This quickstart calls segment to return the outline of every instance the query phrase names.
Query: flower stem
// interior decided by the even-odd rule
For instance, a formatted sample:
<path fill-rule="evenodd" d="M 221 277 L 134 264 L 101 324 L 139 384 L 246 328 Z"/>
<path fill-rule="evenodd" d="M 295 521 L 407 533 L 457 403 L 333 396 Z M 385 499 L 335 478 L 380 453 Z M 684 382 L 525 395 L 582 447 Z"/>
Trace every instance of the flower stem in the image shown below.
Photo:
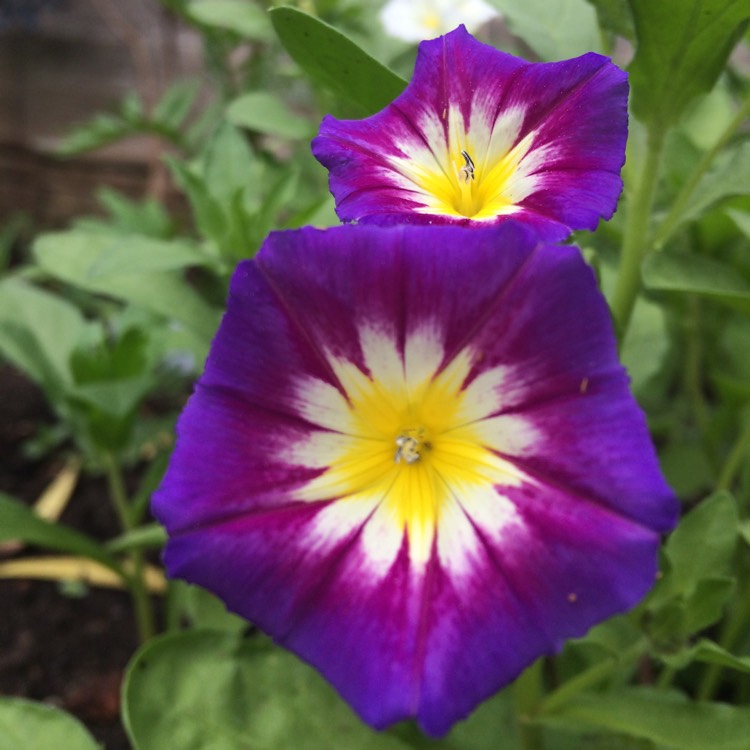
<path fill-rule="evenodd" d="M 750 423 L 742 432 L 734 444 L 721 470 L 717 484 L 717 490 L 730 490 L 738 472 L 742 467 L 747 454 L 750 449 Z"/>
<path fill-rule="evenodd" d="M 155 633 L 153 612 L 145 580 L 143 555 L 138 549 L 128 555 L 132 565 L 132 574 L 126 580 L 132 599 L 139 638 L 142 643 L 151 638 Z M 130 510 L 120 465 L 113 454 L 105 453 L 103 458 L 109 489 L 109 493 L 118 516 L 123 532 L 131 531 L 134 527 L 131 519 Z"/>
<path fill-rule="evenodd" d="M 750 97 L 748 97 L 723 132 L 712 148 L 706 152 L 700 161 L 674 201 L 669 212 L 659 226 L 654 236 L 654 245 L 656 249 L 660 249 L 680 222 L 685 208 L 697 186 L 716 158 L 750 114 Z"/>
<path fill-rule="evenodd" d="M 514 685 L 513 690 L 514 704 L 520 738 L 520 743 L 522 750 L 543 750 L 543 741 L 540 727 L 533 725 L 533 718 L 538 709 L 542 696 L 542 679 L 543 659 L 539 659 L 518 677 Z"/>
<path fill-rule="evenodd" d="M 537 714 L 549 714 L 558 710 L 570 700 L 581 692 L 596 685 L 619 669 L 635 661 L 648 651 L 648 643 L 646 638 L 638 641 L 619 655 L 602 661 L 564 683 L 542 700 L 538 707 Z"/>
<path fill-rule="evenodd" d="M 641 283 L 641 262 L 650 248 L 649 237 L 649 226 L 651 211 L 659 173 L 664 140 L 663 133 L 660 129 L 649 130 L 645 158 L 635 190 L 630 193 L 622 250 L 617 279 L 611 306 L 620 339 L 624 340 Z"/>

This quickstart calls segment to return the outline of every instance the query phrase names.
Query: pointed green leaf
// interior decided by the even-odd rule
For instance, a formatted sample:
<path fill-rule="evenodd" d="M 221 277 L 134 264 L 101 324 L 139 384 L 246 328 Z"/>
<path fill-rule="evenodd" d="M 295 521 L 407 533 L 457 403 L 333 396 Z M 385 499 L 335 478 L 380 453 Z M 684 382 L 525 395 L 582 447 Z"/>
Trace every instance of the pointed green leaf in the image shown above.
<path fill-rule="evenodd" d="M 750 312 L 750 286 L 733 268 L 718 261 L 704 256 L 683 254 L 671 254 L 663 252 L 653 254 L 646 258 L 642 270 L 644 284 L 648 289 L 691 293 L 711 297 L 746 312 Z"/>
<path fill-rule="evenodd" d="M 2 696 L 0 700 L 0 750 L 41 750 L 45 748 L 53 748 L 57 750 L 103 750 L 100 746 L 76 718 L 60 709 L 45 704 L 22 699 Z"/>
<path fill-rule="evenodd" d="M 700 580 L 730 574 L 732 557 L 738 538 L 739 517 L 736 504 L 732 496 L 726 492 L 717 492 L 699 504 L 682 518 L 677 528 L 668 539 L 665 550 L 670 563 L 670 574 L 678 590 L 688 593 L 692 592 Z"/>
<path fill-rule="evenodd" d="M 0 282 L 0 352 L 48 391 L 48 397 L 52 397 L 54 392 L 60 392 L 71 383 L 69 360 L 85 329 L 85 321 L 75 306 L 56 295 L 33 286 L 19 279 L 7 278 Z"/>
<path fill-rule="evenodd" d="M 596 8 L 597 14 L 601 27 L 617 35 L 622 36 L 630 40 L 634 40 L 635 36 L 635 29 L 632 14 L 629 5 L 628 0 L 587 0 Z"/>
<path fill-rule="evenodd" d="M 231 31 L 245 38 L 260 41 L 269 41 L 272 37 L 272 30 L 266 14 L 261 8 L 250 0 L 192 0 L 185 8 L 186 16 L 199 23 Z"/>
<path fill-rule="evenodd" d="M 542 718 L 544 723 L 579 731 L 583 726 L 653 741 L 662 750 L 747 750 L 750 733 L 750 707 L 734 707 L 726 704 L 690 701 L 680 694 L 648 688 L 634 688 L 617 692 L 578 695 L 553 714 Z"/>
<path fill-rule="evenodd" d="M 200 89 L 200 83 L 196 80 L 188 80 L 175 83 L 170 86 L 154 108 L 152 118 L 156 122 L 165 127 L 175 129 L 180 127 L 192 108 Z"/>
<path fill-rule="evenodd" d="M 269 92 L 258 91 L 245 94 L 232 101 L 228 107 L 226 114 L 229 121 L 235 125 L 253 131 L 291 139 L 303 139 L 312 137 L 314 129 L 311 123 L 306 119 L 291 112 L 281 98 Z"/>
<path fill-rule="evenodd" d="M 750 0 L 629 0 L 635 22 L 637 37 L 637 50 L 630 68 L 633 112 L 644 122 L 662 132 L 679 119 L 688 104 L 699 94 L 706 93 L 713 87 L 743 29 L 743 22 L 750 17 Z"/>
<path fill-rule="evenodd" d="M 601 41 L 595 9 L 585 0 L 494 0 L 493 4 L 503 15 L 511 31 L 535 50 L 543 60 L 553 61 L 569 58 L 600 49 Z"/>
<path fill-rule="evenodd" d="M 225 206 L 240 190 L 251 202 L 256 201 L 261 192 L 259 164 L 248 142 L 246 135 L 233 125 L 225 120 L 214 134 L 208 144 L 203 155 L 203 178 L 210 194 L 221 206 Z"/>
<path fill-rule="evenodd" d="M 712 167 L 696 185 L 679 216 L 670 219 L 668 225 L 660 227 L 657 231 L 657 242 L 661 245 L 681 226 L 689 222 L 698 220 L 719 202 L 730 197 L 750 193 L 750 143 L 746 142 L 721 154 Z"/>
<path fill-rule="evenodd" d="M 121 571 L 116 559 L 102 546 L 85 534 L 59 524 L 49 522 L 39 517 L 28 506 L 0 492 L 0 541 L 18 540 L 57 551 L 66 552 L 90 558 L 120 574 Z"/>
<path fill-rule="evenodd" d="M 369 55 L 340 32 L 327 24 L 294 8 L 279 7 L 271 9 L 270 13 L 273 26 L 283 46 L 300 67 L 312 78 L 328 88 L 334 93 L 359 107 L 364 115 L 370 115 L 382 109 L 400 94 L 407 84 L 404 80 Z"/>
<path fill-rule="evenodd" d="M 163 240 L 151 238 L 136 234 L 121 235 L 112 233 L 108 238 L 102 235 L 106 248 L 88 270 L 89 279 L 95 280 L 125 274 L 176 270 L 188 267 L 209 265 L 213 260 L 194 244 L 186 240 Z"/>
<path fill-rule="evenodd" d="M 211 307 L 196 293 L 179 273 L 167 271 L 146 272 L 134 269 L 128 273 L 100 275 L 97 270 L 106 260 L 107 254 L 115 248 L 128 242 L 127 238 L 114 239 L 100 233 L 88 233 L 76 230 L 65 232 L 58 232 L 41 235 L 34 244 L 33 249 L 36 260 L 45 271 L 64 281 L 92 292 L 108 295 L 137 305 L 167 318 L 179 321 L 201 336 L 208 345 L 218 325 L 219 312 Z"/>
<path fill-rule="evenodd" d="M 750 657 L 738 657 L 732 654 L 713 641 L 706 639 L 702 639 L 690 648 L 674 656 L 662 659 L 670 666 L 681 669 L 694 661 L 698 661 L 717 665 L 745 673 L 750 673 Z"/>

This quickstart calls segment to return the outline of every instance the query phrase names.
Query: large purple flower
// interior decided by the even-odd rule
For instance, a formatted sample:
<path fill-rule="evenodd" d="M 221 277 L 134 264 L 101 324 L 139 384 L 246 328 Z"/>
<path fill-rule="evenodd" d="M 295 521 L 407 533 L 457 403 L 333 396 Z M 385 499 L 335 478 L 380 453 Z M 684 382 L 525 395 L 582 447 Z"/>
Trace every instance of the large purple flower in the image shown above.
<path fill-rule="evenodd" d="M 576 229 L 594 229 L 600 217 L 611 218 L 623 185 L 619 173 L 625 159 L 628 84 L 626 74 L 604 57 L 594 53 L 557 63 L 529 63 L 476 41 L 462 26 L 445 36 L 421 43 L 412 82 L 393 103 L 369 119 L 343 122 L 327 115 L 312 145 L 316 158 L 330 170 L 330 184 L 341 220 L 377 223 L 454 223 L 476 225 L 495 223 L 511 218 L 534 224 L 543 239 L 560 240 Z"/>
<path fill-rule="evenodd" d="M 377 728 L 414 716 L 427 734 L 440 735 L 539 656 L 556 652 L 566 638 L 582 635 L 593 624 L 636 603 L 654 582 L 659 534 L 673 526 L 677 504 L 661 477 L 643 416 L 629 392 L 626 374 L 618 361 L 607 307 L 576 248 L 539 245 L 530 229 L 510 222 L 499 228 L 470 231 L 452 227 L 345 227 L 272 233 L 255 261 L 242 262 L 234 276 L 227 310 L 200 381 L 179 422 L 176 450 L 153 509 L 170 534 L 165 559 L 170 574 L 204 586 L 322 672 L 366 722 Z"/>

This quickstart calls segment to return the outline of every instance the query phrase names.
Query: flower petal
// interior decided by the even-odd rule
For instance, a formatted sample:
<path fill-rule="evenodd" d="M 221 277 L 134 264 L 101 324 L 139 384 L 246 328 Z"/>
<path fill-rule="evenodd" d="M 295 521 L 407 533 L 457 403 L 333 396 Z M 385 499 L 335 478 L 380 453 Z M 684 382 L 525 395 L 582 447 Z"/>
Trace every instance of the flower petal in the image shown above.
<path fill-rule="evenodd" d="M 498 228 L 469 231 L 452 227 L 342 227 L 271 234 L 256 260 L 242 263 L 233 278 L 228 308 L 198 386 L 179 421 L 177 446 L 152 508 L 170 534 L 164 560 L 171 574 L 202 585 L 321 671 L 365 721 L 378 728 L 414 716 L 427 733 L 438 737 L 541 654 L 550 654 L 600 620 L 635 604 L 654 581 L 659 534 L 674 524 L 677 503 L 661 477 L 642 414 L 630 394 L 620 365 L 606 305 L 577 249 L 539 246 L 532 230 L 510 222 Z"/>
<path fill-rule="evenodd" d="M 439 35 L 451 30 L 459 23 L 464 22 L 468 28 L 473 30 L 493 18 L 499 15 L 497 10 L 481 0 L 389 0 L 382 9 L 379 16 L 387 33 L 396 38 L 411 42 L 416 42 Z"/>
<path fill-rule="evenodd" d="M 420 44 L 414 75 L 406 90 L 386 109 L 361 121 L 341 121 L 327 115 L 312 145 L 315 156 L 330 172 L 330 184 L 341 220 L 380 223 L 450 223 L 478 225 L 514 219 L 532 224 L 545 240 L 563 239 L 574 229 L 594 229 L 600 217 L 611 218 L 623 185 L 619 173 L 624 162 L 627 133 L 627 76 L 607 59 L 594 53 L 557 63 L 529 63 L 479 43 L 462 26 L 443 37 Z"/>

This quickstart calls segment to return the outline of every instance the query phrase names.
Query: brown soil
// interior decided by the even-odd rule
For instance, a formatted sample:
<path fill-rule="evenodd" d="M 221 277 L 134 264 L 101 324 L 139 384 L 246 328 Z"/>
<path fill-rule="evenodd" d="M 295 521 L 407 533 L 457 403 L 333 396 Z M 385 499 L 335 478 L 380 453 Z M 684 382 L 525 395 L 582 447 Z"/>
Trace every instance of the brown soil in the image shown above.
<path fill-rule="evenodd" d="M 119 692 L 124 669 L 137 645 L 133 615 L 128 596 L 124 592 L 96 589 L 67 593 L 55 583 L 21 580 L 0 580 L 0 694 L 23 697 L 55 704 L 76 715 L 108 750 L 126 750 L 130 748 L 119 718 Z M 22 449 L 24 441 L 33 435 L 40 424 L 51 423 L 53 419 L 40 390 L 9 366 L 0 366 L 0 491 L 29 503 L 34 501 L 63 465 L 63 455 L 57 454 L 36 462 L 26 458 Z M 100 539 L 112 538 L 118 531 L 102 479 L 83 476 L 60 521 Z M 13 555 L 43 554 L 43 550 L 26 549 Z"/>

